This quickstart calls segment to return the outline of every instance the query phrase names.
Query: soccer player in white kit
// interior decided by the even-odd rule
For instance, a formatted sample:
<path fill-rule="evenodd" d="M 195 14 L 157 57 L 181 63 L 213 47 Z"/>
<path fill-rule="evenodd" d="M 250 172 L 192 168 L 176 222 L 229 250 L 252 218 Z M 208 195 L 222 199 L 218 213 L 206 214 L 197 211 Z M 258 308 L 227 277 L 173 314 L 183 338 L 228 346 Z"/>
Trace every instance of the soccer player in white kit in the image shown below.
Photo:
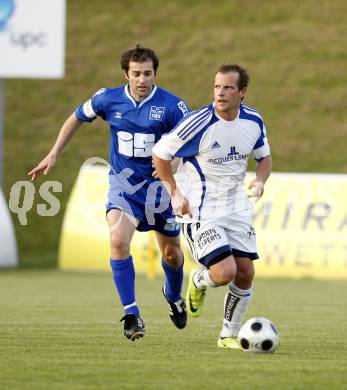
<path fill-rule="evenodd" d="M 242 319 L 252 296 L 252 283 L 254 276 L 253 260 L 257 259 L 256 234 L 252 224 L 252 206 L 249 196 L 259 199 L 263 193 L 264 185 L 271 172 L 272 162 L 263 119 L 254 109 L 244 105 L 242 101 L 246 93 L 249 79 L 246 69 L 236 64 L 223 64 L 217 68 L 214 86 L 214 103 L 188 115 L 169 133 L 161 138 L 153 149 L 153 159 L 157 173 L 170 193 L 172 204 L 178 222 L 182 223 L 183 231 L 195 259 L 201 266 L 190 273 L 186 302 L 188 313 L 195 318 L 200 316 L 207 287 L 228 286 L 224 302 L 224 316 L 222 329 L 217 343 L 218 347 L 235 349 L 240 348 L 237 339 Z M 245 191 L 244 184 L 248 158 L 251 154 L 257 160 L 256 177 L 249 185 L 250 195 Z M 176 181 L 172 173 L 170 162 L 175 156 L 181 158 Z"/>

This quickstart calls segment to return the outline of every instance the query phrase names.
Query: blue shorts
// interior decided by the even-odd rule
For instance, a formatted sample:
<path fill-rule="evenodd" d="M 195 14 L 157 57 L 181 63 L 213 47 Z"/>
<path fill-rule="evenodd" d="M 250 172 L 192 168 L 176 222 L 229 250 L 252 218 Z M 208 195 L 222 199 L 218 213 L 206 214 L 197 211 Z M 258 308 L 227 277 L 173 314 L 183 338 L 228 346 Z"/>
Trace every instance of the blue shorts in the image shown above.
<path fill-rule="evenodd" d="M 106 206 L 106 214 L 113 209 L 118 209 L 135 217 L 139 222 L 137 229 L 139 231 L 150 231 L 152 230 L 157 231 L 168 237 L 177 237 L 180 233 L 180 225 L 175 222 L 175 216 L 172 209 L 171 204 L 170 204 L 165 211 L 160 212 L 156 212 L 155 206 L 145 205 L 134 197 L 127 196 L 126 194 L 120 194 L 116 197 L 112 197 L 112 201 L 110 198 Z"/>

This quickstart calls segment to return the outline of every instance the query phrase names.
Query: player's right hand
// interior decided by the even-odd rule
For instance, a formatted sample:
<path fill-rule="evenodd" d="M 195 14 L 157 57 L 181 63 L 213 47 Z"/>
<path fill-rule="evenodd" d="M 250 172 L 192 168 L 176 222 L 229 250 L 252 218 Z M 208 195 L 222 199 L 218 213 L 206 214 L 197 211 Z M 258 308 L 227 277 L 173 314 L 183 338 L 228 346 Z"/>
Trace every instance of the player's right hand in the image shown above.
<path fill-rule="evenodd" d="M 248 187 L 249 190 L 251 190 L 251 192 L 248 196 L 252 198 L 255 198 L 255 202 L 257 202 L 262 196 L 264 192 L 264 183 L 255 179 L 256 180 L 251 181 L 251 182 Z"/>
<path fill-rule="evenodd" d="M 36 178 L 42 174 L 46 176 L 55 164 L 56 162 L 56 157 L 51 155 L 49 155 L 43 159 L 39 164 L 28 173 L 29 176 L 32 176 L 31 179 L 32 182 L 36 180 Z"/>
<path fill-rule="evenodd" d="M 191 218 L 193 217 L 192 212 L 191 212 L 188 199 L 183 196 L 181 192 L 177 189 L 176 190 L 174 194 L 171 198 L 171 201 L 174 212 L 177 217 L 182 217 L 186 215 L 187 215 Z"/>

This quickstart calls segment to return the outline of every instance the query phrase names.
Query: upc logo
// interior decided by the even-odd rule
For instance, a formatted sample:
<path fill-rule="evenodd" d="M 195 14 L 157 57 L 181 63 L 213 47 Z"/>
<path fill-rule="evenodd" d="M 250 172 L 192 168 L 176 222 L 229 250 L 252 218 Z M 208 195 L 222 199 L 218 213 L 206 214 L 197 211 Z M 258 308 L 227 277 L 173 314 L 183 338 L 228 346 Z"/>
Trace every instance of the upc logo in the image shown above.
<path fill-rule="evenodd" d="M 3 29 L 14 12 L 15 6 L 14 0 L 1 0 L 0 3 L 0 31 Z"/>

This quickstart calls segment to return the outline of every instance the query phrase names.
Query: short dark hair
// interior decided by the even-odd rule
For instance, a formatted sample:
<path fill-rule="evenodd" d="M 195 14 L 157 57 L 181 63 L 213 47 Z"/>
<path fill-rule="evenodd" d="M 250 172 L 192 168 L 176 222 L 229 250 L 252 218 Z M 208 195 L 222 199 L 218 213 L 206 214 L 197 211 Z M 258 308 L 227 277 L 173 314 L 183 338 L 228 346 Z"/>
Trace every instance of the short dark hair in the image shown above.
<path fill-rule="evenodd" d="M 145 48 L 138 44 L 134 48 L 127 51 L 122 54 L 121 59 L 121 67 L 128 75 L 129 66 L 129 62 L 135 62 L 142 63 L 147 61 L 152 60 L 155 74 L 159 65 L 159 61 L 154 51 L 148 48 Z"/>
<path fill-rule="evenodd" d="M 231 72 L 235 72 L 239 74 L 238 86 L 239 90 L 241 90 L 246 87 L 248 86 L 249 80 L 249 75 L 247 69 L 237 64 L 228 64 L 222 63 L 224 64 L 219 65 L 216 71 L 216 75 L 218 73 L 223 73 L 223 74 Z"/>

